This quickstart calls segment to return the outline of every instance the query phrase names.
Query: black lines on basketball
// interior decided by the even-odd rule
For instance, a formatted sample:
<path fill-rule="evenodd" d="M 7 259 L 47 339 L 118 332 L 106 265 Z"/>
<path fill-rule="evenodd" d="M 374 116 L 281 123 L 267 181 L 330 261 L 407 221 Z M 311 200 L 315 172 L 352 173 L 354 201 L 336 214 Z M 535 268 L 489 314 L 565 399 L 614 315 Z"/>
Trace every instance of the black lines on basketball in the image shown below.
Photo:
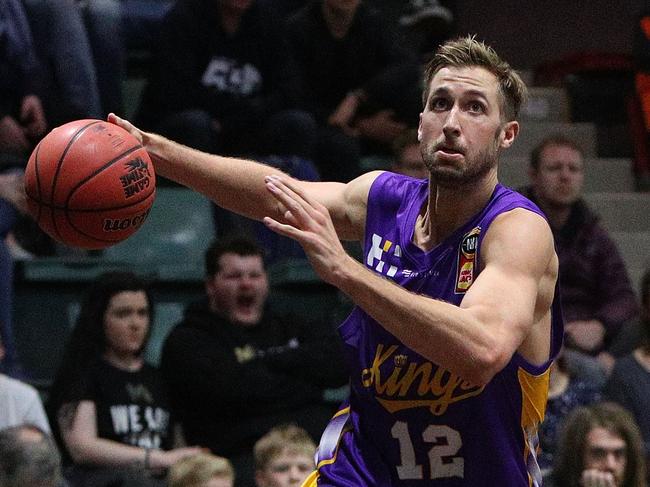
<path fill-rule="evenodd" d="M 124 240 L 140 228 L 145 221 L 155 198 L 155 172 L 148 154 L 139 141 L 127 131 L 116 125 L 100 120 L 77 120 L 57 128 L 45 136 L 31 154 L 25 173 L 25 187 L 29 211 L 44 231 L 58 241 L 69 246 L 90 249 L 101 249 Z"/>

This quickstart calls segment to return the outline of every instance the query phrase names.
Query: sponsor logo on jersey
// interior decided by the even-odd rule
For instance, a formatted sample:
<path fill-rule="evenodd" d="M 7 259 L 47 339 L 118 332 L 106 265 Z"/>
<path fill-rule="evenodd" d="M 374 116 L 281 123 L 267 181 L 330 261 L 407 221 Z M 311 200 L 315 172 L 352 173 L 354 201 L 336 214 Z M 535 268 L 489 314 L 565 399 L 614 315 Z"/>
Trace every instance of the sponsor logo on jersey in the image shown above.
<path fill-rule="evenodd" d="M 373 233 L 371 243 L 371 247 L 366 257 L 366 263 L 369 268 L 373 269 L 380 274 L 386 275 L 388 277 L 394 277 L 398 271 L 398 267 L 393 264 L 386 264 L 389 262 L 400 262 L 402 255 L 402 250 L 400 246 L 389 240 L 385 239 L 381 236 Z M 411 270 L 403 270 L 401 273 L 407 277 L 411 274 Z"/>
<path fill-rule="evenodd" d="M 465 381 L 455 374 L 428 361 L 420 362 L 409 361 L 408 355 L 394 353 L 398 350 L 398 345 L 390 345 L 378 344 L 372 365 L 361 372 L 361 382 L 364 387 L 374 389 L 376 399 L 388 412 L 393 413 L 404 410 L 425 407 L 429 409 L 432 415 L 437 416 L 444 414 L 451 405 L 480 394 L 485 386 L 477 386 Z"/>
<path fill-rule="evenodd" d="M 458 252 L 458 258 L 455 294 L 462 294 L 466 292 L 474 282 L 476 269 L 476 261 L 479 237 L 481 231 L 481 227 L 475 227 L 463 237 Z"/>

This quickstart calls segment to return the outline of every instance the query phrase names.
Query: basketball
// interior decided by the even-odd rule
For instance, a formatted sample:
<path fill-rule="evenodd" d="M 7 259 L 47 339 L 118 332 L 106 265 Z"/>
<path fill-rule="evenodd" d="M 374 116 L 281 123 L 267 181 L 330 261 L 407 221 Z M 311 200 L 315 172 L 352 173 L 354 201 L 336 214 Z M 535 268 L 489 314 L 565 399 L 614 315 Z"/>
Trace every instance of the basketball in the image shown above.
<path fill-rule="evenodd" d="M 145 221 L 155 198 L 155 174 L 148 154 L 135 137 L 120 127 L 104 121 L 88 119 L 74 121 L 55 128 L 42 139 L 31 154 L 25 172 L 25 187 L 29 212 L 43 230 L 54 239 L 69 246 L 87 249 L 101 249 L 122 241 L 134 233 Z"/>

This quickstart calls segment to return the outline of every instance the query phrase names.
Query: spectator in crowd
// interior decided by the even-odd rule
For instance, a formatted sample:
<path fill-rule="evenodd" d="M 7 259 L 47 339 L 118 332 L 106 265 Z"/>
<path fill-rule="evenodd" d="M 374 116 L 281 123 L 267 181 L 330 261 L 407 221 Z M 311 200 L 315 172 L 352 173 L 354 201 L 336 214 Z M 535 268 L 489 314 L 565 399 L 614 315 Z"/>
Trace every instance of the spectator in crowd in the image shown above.
<path fill-rule="evenodd" d="M 275 427 L 256 442 L 254 448 L 254 453 L 256 477 L 256 487 L 289 487 L 300 486 L 314 468 L 314 457 L 316 446 L 313 440 L 305 430 L 293 424 L 289 424 Z"/>
<path fill-rule="evenodd" d="M 207 453 L 202 453 L 189 457 L 185 458 L 177 462 L 169 469 L 168 480 L 169 487 L 234 487 L 235 473 L 231 464 L 227 459 Z"/>
<path fill-rule="evenodd" d="M 641 297 L 642 305 L 640 322 L 641 332 L 641 343 L 632 353 L 617 360 L 605 389 L 605 393 L 608 398 L 619 403 L 634 415 L 644 440 L 646 457 L 650 462 L 650 270 L 643 275 L 641 290 Z"/>
<path fill-rule="evenodd" d="M 24 165 L 28 156 L 38 140 L 44 135 L 47 129 L 47 123 L 43 103 L 46 87 L 43 82 L 45 78 L 42 64 L 37 54 L 31 29 L 23 6 L 20 0 L 8 0 L 0 4 L 0 34 L 2 41 L 0 45 L 0 135 L 0 151 L 3 155 L 3 167 L 7 164 L 5 160 L 13 156 L 14 165 Z"/>
<path fill-rule="evenodd" d="M 287 154 L 305 157 L 311 154 L 310 142 L 313 122 L 308 115 L 291 109 L 296 107 L 299 96 L 299 80 L 296 69 L 291 60 L 281 24 L 270 3 L 256 0 L 178 0 L 165 19 L 159 36 L 158 47 L 143 95 L 138 117 L 143 126 L 156 129 L 194 148 L 230 154 Z M 283 128 L 267 132 L 285 134 L 281 141 L 261 141 L 267 127 Z"/>
<path fill-rule="evenodd" d="M 4 345 L 2 357 L 0 361 L 0 372 L 13 376 L 19 376 L 21 372 L 16 348 L 14 342 L 12 321 L 14 268 L 13 258 L 10 247 L 7 242 L 14 227 L 19 217 L 19 213 L 26 210 L 25 192 L 20 190 L 23 186 L 23 175 L 21 169 L 14 169 L 6 172 L 0 172 L 0 342 Z"/>
<path fill-rule="evenodd" d="M 553 232 L 560 264 L 561 299 L 565 318 L 565 341 L 568 348 L 597 358 L 608 372 L 613 364 L 613 358 L 608 352 L 608 348 L 617 337 L 625 324 L 636 316 L 638 311 L 635 294 L 630 282 L 624 262 L 614 242 L 600 223 L 599 219 L 581 198 L 585 171 L 583 152 L 575 142 L 563 136 L 552 136 L 541 142 L 532 152 L 529 171 L 531 186 L 524 190 L 524 194 L 537 203 L 547 216 Z"/>
<path fill-rule="evenodd" d="M 50 426 L 38 391 L 30 385 L 21 381 L 12 378 L 0 373 L 0 430 L 10 427 L 25 424 L 30 424 L 36 426 L 45 433 L 50 433 Z M 1 338 L 0 340 L 0 361 L 2 361 L 4 354 L 4 350 Z"/>
<path fill-rule="evenodd" d="M 549 383 L 549 389 L 545 415 L 539 431 L 540 449 L 538 456 L 538 462 L 543 475 L 547 476 L 551 472 L 559 438 L 561 423 L 574 408 L 581 406 L 586 406 L 600 401 L 602 396 L 601 391 L 603 385 L 599 382 L 592 382 L 576 375 L 567 369 L 566 360 L 562 351 L 552 366 Z"/>
<path fill-rule="evenodd" d="M 420 179 L 428 178 L 429 173 L 424 163 L 421 153 L 416 129 L 408 129 L 395 139 L 393 146 L 393 161 L 391 167 L 391 171 Z"/>
<path fill-rule="evenodd" d="M 214 242 L 206 252 L 205 298 L 187 308 L 183 321 L 172 330 L 163 346 L 161 367 L 188 441 L 208 448 L 215 454 L 229 458 L 235 467 L 238 486 L 252 486 L 254 474 L 252 452 L 254 443 L 275 425 L 293 421 L 305 429 L 314 437 L 319 437 L 333 411 L 331 406 L 323 401 L 324 388 L 345 385 L 347 369 L 342 365 L 338 340 L 328 323 L 307 323 L 293 316 L 279 316 L 270 311 L 267 305 L 269 287 L 261 250 L 253 241 L 243 238 L 232 238 Z"/>
<path fill-rule="evenodd" d="M 323 180 L 348 181 L 360 173 L 360 159 L 363 155 L 377 153 L 390 154 L 390 144 L 408 126 L 416 126 L 420 109 L 421 74 L 416 58 L 397 43 L 394 29 L 377 12 L 361 1 L 313 0 L 289 18 L 287 26 L 291 48 L 300 70 L 304 97 L 304 106 L 315 118 L 320 128 L 316 144 L 315 161 Z"/>
<path fill-rule="evenodd" d="M 0 487 L 60 487 L 62 483 L 60 456 L 55 444 L 47 433 L 35 426 L 26 424 L 0 430 Z"/>
<path fill-rule="evenodd" d="M 631 415 L 618 404 L 605 402 L 577 408 L 567 417 L 563 427 L 562 436 L 555 462 L 553 481 L 547 483 L 555 487 L 646 487 L 646 469 L 639 430 Z"/>
<path fill-rule="evenodd" d="M 157 369 L 144 362 L 143 353 L 151 328 L 153 305 L 146 283 L 132 273 L 105 273 L 94 282 L 82 305 L 79 317 L 65 350 L 61 365 L 49 394 L 48 409 L 51 425 L 62 447 L 66 463 L 71 464 L 65 475 L 73 485 L 98 487 L 129 479 L 147 484 L 152 472 L 164 471 L 179 459 L 201 452 L 199 448 L 174 448 L 174 424 L 164 385 Z"/>
<path fill-rule="evenodd" d="M 104 118 L 108 112 L 122 111 L 122 83 L 125 76 L 125 57 L 124 36 L 122 30 L 122 2 L 118 0 L 24 0 L 32 26 L 37 49 L 49 70 L 48 77 L 52 83 L 54 98 L 48 106 L 53 112 L 53 125 L 81 118 Z"/>

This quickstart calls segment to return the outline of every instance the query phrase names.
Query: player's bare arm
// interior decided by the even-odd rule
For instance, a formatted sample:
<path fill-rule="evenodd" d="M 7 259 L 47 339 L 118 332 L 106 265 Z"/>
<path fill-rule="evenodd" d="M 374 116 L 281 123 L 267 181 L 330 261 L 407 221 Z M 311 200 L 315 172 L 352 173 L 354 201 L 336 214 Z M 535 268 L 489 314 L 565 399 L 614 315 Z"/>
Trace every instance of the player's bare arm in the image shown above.
<path fill-rule="evenodd" d="M 514 210 L 497 218 L 489 228 L 481 249 L 484 268 L 459 307 L 408 291 L 370 271 L 345 253 L 323 206 L 289 182 L 274 178 L 267 178 L 268 189 L 286 208 L 286 224 L 268 218 L 264 221 L 274 231 L 299 240 L 318 274 L 350 296 L 352 300 L 406 345 L 430 360 L 446 368 L 477 385 L 485 384 L 506 365 L 516 351 L 520 350 L 528 360 L 543 364 L 549 357 L 550 308 L 557 271 L 557 264 L 549 227 L 541 217 L 525 210 Z"/>
<path fill-rule="evenodd" d="M 281 176 L 304 191 L 327 208 L 337 232 L 342 240 L 360 240 L 363 236 L 365 221 L 367 196 L 372 182 L 380 173 L 376 172 L 363 175 L 347 184 L 332 182 L 313 182 L 299 181 L 272 167 L 255 161 L 225 157 L 205 153 L 174 142 L 159 135 L 142 131 L 126 120 L 110 113 L 107 121 L 117 124 L 135 136 L 149 153 L 157 173 L 203 194 L 220 206 L 236 213 L 258 220 L 269 215 L 282 222 L 284 210 L 265 188 L 265 177 L 271 175 Z"/>

